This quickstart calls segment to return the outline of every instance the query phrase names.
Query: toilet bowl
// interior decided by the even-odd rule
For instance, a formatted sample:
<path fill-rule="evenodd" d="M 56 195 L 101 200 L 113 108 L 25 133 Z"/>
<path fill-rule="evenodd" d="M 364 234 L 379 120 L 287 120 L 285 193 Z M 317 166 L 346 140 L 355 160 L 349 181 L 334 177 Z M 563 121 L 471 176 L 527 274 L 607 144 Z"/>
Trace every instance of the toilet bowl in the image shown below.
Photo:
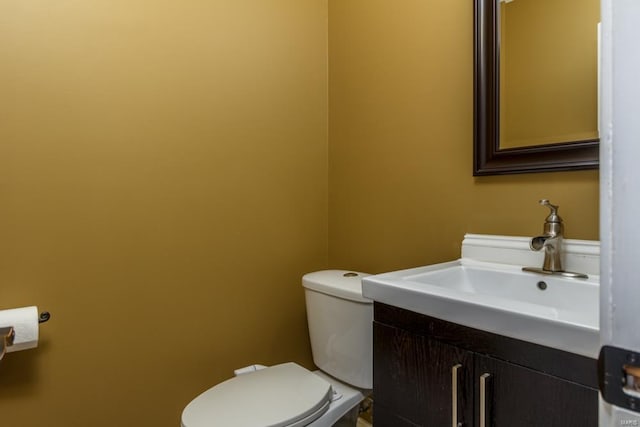
<path fill-rule="evenodd" d="M 359 404 L 372 389 L 372 332 L 373 310 L 372 302 L 362 296 L 360 279 L 367 274 L 338 270 L 328 270 L 308 274 L 303 277 L 312 350 L 315 364 L 321 369 L 313 372 L 292 362 L 285 363 L 239 375 L 216 385 L 199 395 L 187 405 L 182 414 L 182 427 L 308 427 L 355 426 Z"/>

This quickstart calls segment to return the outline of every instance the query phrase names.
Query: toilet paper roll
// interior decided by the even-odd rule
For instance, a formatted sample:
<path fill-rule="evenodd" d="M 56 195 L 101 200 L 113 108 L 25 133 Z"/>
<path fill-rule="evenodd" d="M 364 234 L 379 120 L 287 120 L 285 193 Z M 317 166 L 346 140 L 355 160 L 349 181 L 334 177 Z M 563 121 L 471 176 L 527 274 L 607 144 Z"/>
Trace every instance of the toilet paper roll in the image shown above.
<path fill-rule="evenodd" d="M 14 342 L 12 346 L 7 347 L 7 352 L 13 352 L 37 347 L 38 343 L 39 329 L 39 316 L 37 306 L 30 306 L 21 308 L 0 310 L 0 327 L 13 327 L 15 332 Z"/>

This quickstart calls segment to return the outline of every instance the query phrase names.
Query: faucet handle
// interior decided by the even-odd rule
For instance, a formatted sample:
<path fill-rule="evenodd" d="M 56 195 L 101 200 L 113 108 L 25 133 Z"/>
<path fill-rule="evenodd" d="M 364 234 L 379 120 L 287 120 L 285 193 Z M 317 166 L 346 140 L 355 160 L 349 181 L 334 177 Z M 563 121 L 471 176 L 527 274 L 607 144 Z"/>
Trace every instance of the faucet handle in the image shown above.
<path fill-rule="evenodd" d="M 557 212 L 560 206 L 551 204 L 548 199 L 542 199 L 538 202 L 542 205 L 547 207 L 550 209 L 550 213 L 548 217 L 544 220 L 548 223 L 561 223 L 563 219 L 559 216 Z"/>

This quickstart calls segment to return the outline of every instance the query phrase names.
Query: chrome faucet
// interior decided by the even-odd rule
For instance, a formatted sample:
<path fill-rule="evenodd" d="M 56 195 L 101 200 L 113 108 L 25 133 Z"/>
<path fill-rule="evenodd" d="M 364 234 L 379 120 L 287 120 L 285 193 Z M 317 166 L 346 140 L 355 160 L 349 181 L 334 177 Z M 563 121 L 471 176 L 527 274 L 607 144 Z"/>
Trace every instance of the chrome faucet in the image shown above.
<path fill-rule="evenodd" d="M 539 251 L 544 249 L 544 260 L 542 268 L 527 267 L 523 267 L 524 271 L 532 272 L 551 275 L 559 275 L 577 278 L 588 278 L 586 274 L 564 271 L 562 264 L 562 250 L 564 226 L 561 218 L 557 213 L 559 206 L 551 204 L 548 199 L 543 199 L 538 202 L 544 206 L 548 207 L 551 211 L 545 220 L 543 234 L 539 236 L 533 237 L 530 241 L 530 248 L 535 251 Z"/>

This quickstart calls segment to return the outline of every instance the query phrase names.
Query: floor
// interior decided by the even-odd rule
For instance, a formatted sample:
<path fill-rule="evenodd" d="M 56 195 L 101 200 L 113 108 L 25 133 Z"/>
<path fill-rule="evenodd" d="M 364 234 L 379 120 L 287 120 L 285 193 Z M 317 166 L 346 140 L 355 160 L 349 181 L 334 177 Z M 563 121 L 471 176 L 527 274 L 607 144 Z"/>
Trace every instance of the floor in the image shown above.
<path fill-rule="evenodd" d="M 359 418 L 357 422 L 357 427 L 372 427 L 372 423 L 371 425 L 368 421 L 361 419 L 363 418 Z"/>

